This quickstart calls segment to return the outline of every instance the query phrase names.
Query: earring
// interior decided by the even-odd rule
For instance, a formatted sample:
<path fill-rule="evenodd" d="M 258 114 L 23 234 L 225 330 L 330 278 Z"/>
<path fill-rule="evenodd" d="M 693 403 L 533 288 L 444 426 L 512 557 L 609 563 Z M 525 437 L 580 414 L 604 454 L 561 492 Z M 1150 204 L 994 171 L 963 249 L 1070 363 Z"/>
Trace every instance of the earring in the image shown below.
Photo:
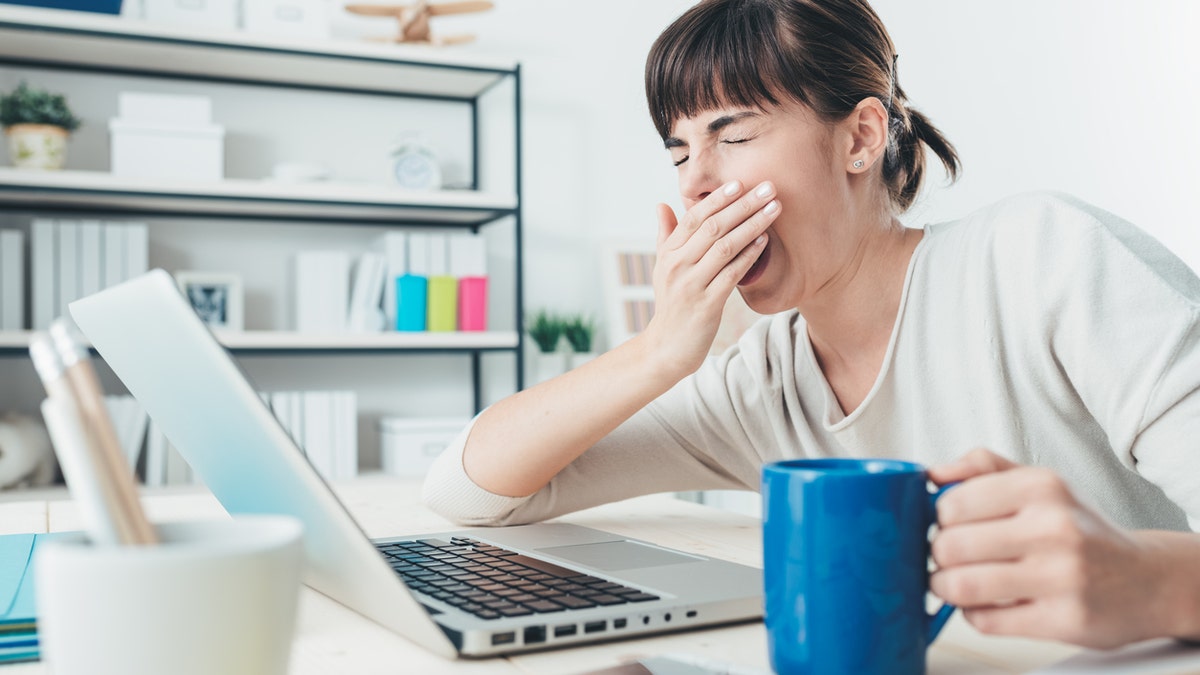
<path fill-rule="evenodd" d="M 853 162 L 853 167 L 857 169 L 861 169 L 864 165 L 864 162 L 861 158 Z"/>

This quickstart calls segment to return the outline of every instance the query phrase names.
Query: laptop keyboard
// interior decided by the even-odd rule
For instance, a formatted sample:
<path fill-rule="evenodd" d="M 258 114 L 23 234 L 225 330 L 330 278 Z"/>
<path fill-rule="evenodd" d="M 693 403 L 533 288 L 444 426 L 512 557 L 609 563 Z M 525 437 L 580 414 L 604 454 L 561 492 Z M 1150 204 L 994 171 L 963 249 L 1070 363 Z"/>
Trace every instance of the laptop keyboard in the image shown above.
<path fill-rule="evenodd" d="M 433 539 L 375 544 L 410 589 L 459 608 L 483 619 L 495 619 L 657 600 L 659 596 L 520 554 L 516 552 L 467 538 L 454 537 L 448 541 Z"/>

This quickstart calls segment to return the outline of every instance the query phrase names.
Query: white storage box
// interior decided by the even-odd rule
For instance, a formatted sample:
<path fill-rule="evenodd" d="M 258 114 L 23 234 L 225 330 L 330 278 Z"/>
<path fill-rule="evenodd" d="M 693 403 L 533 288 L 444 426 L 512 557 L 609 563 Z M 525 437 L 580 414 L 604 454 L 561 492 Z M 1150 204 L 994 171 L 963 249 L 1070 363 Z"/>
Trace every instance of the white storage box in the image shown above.
<path fill-rule="evenodd" d="M 400 476 L 423 477 L 435 459 L 457 436 L 470 423 L 470 418 L 382 418 L 379 423 L 381 439 L 381 468 L 386 473 Z"/>
<path fill-rule="evenodd" d="M 154 125 L 167 125 L 184 127 L 203 126 L 211 125 L 212 119 L 212 98 L 205 96 L 151 93 L 127 91 L 118 93 L 118 119 L 123 122 Z"/>
<path fill-rule="evenodd" d="M 141 0 L 142 18 L 151 22 L 183 25 L 193 29 L 234 31 L 238 28 L 239 0 Z"/>
<path fill-rule="evenodd" d="M 324 39 L 329 37 L 329 21 L 324 0 L 244 0 L 243 6 L 242 27 L 245 31 L 262 34 Z"/>
<path fill-rule="evenodd" d="M 132 178 L 149 178 L 201 182 L 219 181 L 223 179 L 224 159 L 224 128 L 218 125 L 192 126 L 188 127 L 132 123 L 113 118 L 110 122 L 111 160 L 111 171 L 114 175 Z"/>

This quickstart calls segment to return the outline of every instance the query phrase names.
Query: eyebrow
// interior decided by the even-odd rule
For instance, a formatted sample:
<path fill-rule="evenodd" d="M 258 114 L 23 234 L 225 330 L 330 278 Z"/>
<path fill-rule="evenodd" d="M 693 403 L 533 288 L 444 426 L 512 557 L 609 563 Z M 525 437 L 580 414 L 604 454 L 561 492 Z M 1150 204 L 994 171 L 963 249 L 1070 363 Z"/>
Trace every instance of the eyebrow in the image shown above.
<path fill-rule="evenodd" d="M 758 116 L 759 113 L 755 111 L 743 111 L 728 115 L 724 115 L 713 120 L 707 126 L 707 134 L 711 136 L 726 127 L 745 118 Z M 678 147 L 686 147 L 688 144 L 680 138 L 672 136 L 665 139 L 664 142 L 665 149 L 670 149 Z"/>

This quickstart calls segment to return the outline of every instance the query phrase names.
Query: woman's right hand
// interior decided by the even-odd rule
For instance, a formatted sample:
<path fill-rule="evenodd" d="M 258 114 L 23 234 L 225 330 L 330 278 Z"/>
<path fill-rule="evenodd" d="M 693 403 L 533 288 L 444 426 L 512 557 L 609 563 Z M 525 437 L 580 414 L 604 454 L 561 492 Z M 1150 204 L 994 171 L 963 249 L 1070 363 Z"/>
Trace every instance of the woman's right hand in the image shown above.
<path fill-rule="evenodd" d="M 680 221 L 668 204 L 658 204 L 659 228 L 656 259 L 653 275 L 655 313 L 643 334 L 660 365 L 679 379 L 697 370 L 707 354 L 715 337 L 726 301 L 765 248 L 767 241 L 766 230 L 780 213 L 779 202 L 773 199 L 775 191 L 771 182 L 764 182 L 747 191 L 739 181 L 733 181 L 712 192 L 689 209 Z"/>

